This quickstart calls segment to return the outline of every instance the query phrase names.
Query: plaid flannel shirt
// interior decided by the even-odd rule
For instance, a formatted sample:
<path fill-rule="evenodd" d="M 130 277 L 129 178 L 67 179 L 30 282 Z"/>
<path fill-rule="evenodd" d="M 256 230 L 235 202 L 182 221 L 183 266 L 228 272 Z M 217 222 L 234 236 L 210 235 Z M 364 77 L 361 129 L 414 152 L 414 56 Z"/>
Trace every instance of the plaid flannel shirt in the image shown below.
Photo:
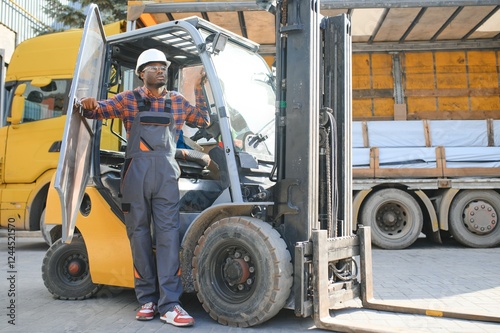
<path fill-rule="evenodd" d="M 155 97 L 146 87 L 139 87 L 135 89 L 141 96 L 145 100 L 149 100 L 151 104 L 150 111 L 157 112 L 162 112 L 164 109 L 166 96 L 169 92 L 171 100 L 171 110 L 174 118 L 176 130 L 176 138 L 177 140 L 184 123 L 189 125 L 201 128 L 207 127 L 210 123 L 210 119 L 206 103 L 201 86 L 195 87 L 196 106 L 192 106 L 188 100 L 181 94 L 175 91 L 168 92 L 165 88 L 161 96 Z M 120 118 L 122 119 L 128 136 L 136 114 L 138 112 L 138 106 L 133 91 L 124 91 L 106 100 L 98 101 L 98 108 L 94 110 L 84 110 L 83 114 L 86 118 L 95 119 L 101 119 Z"/>

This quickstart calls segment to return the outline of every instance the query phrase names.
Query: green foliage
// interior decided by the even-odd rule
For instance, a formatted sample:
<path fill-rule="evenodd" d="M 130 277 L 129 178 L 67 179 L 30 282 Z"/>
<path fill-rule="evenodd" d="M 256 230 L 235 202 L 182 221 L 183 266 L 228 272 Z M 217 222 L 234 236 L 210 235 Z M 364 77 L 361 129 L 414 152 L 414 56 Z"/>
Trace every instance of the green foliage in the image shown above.
<path fill-rule="evenodd" d="M 99 9 L 103 23 L 106 24 L 126 19 L 127 5 L 128 0 L 69 0 L 74 6 L 64 5 L 58 0 L 46 0 L 46 4 L 43 6 L 44 12 L 53 18 L 58 22 L 63 23 L 66 29 L 71 28 L 82 28 L 85 21 L 88 5 L 93 3 L 97 5 Z M 38 31 L 41 33 L 54 32 L 48 30 L 46 31 Z"/>

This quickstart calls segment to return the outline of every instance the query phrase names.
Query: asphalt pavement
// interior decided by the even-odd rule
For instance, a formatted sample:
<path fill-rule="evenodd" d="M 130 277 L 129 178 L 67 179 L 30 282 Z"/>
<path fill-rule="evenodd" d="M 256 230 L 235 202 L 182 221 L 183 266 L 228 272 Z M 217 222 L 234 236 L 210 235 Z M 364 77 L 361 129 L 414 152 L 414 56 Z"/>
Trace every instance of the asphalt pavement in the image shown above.
<path fill-rule="evenodd" d="M 135 313 L 139 307 L 132 290 L 113 287 L 104 287 L 97 296 L 84 301 L 63 301 L 54 299 L 44 286 L 41 275 L 41 264 L 47 247 L 39 233 L 17 232 L 14 240 L 8 238 L 6 230 L 0 230 L 0 307 L 2 312 L 0 318 L 0 332 L 163 332 L 278 332 L 303 332 L 317 329 L 312 318 L 296 318 L 292 310 L 283 310 L 276 316 L 264 324 L 250 328 L 238 328 L 222 326 L 211 319 L 203 309 L 194 295 L 183 295 L 183 307 L 197 320 L 193 328 L 176 328 L 162 322 L 157 318 L 149 322 L 135 321 Z M 476 249 L 464 248 L 452 240 L 448 240 L 442 245 L 434 244 L 420 238 L 414 245 L 404 250 L 373 250 L 374 293 L 376 298 L 402 304 L 411 304 L 428 309 L 481 313 L 492 316 L 500 316 L 500 248 L 488 249 Z M 447 333 L 487 333 L 500 332 L 500 324 L 484 322 L 385 312 L 365 309 L 361 307 L 359 302 L 352 302 L 349 308 L 332 312 L 332 316 L 339 320 L 368 325 L 373 328 L 398 327 L 404 332 L 413 331 Z"/>

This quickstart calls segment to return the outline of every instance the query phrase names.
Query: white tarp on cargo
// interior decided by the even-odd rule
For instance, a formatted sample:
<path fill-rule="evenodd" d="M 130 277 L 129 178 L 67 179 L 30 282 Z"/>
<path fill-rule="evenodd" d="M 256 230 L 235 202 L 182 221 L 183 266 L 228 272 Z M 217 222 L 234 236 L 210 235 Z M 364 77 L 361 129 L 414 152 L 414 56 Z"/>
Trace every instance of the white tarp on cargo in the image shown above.
<path fill-rule="evenodd" d="M 369 167 L 370 163 L 370 148 L 353 148 L 353 150 L 352 163 L 353 167 Z"/>
<path fill-rule="evenodd" d="M 435 148 L 428 148 L 424 147 L 420 148 L 406 147 L 408 148 L 379 148 L 379 164 L 380 168 L 436 168 L 436 155 Z"/>
<path fill-rule="evenodd" d="M 430 122 L 430 134 L 432 146 L 457 147 L 488 147 L 488 137 L 487 120 L 435 120 Z"/>
<path fill-rule="evenodd" d="M 492 121 L 492 126 L 488 127 L 488 120 L 440 120 L 424 121 L 419 120 L 415 121 L 368 121 L 365 126 L 360 122 L 353 122 L 353 167 L 369 167 L 370 147 L 378 147 L 379 151 L 379 164 L 381 168 L 436 168 L 436 147 L 440 146 L 444 147 L 444 153 L 447 167 L 453 168 L 468 167 L 500 167 L 500 121 Z M 494 140 L 494 147 L 488 147 L 488 133 Z M 366 135 L 369 147 L 366 147 L 363 138 Z"/>
<path fill-rule="evenodd" d="M 425 147 L 426 145 L 424 131 L 424 127 L 421 121 L 372 121 L 367 122 L 368 140 L 370 147 Z"/>

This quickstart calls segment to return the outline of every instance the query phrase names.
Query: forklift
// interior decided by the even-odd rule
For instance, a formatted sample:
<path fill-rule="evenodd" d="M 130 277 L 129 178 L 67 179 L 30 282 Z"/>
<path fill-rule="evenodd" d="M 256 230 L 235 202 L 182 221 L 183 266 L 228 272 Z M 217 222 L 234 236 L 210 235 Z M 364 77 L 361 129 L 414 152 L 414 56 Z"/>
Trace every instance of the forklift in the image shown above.
<path fill-rule="evenodd" d="M 279 2 L 258 1 L 259 5 L 276 15 L 276 76 L 258 54 L 258 44 L 196 17 L 168 22 L 108 37 L 104 34 L 97 6 L 92 5 L 87 16 L 70 96 L 74 101 L 91 96 L 104 100 L 110 94 L 139 86 L 140 82 L 134 74 L 135 62 L 141 52 L 150 48 L 162 50 L 170 61 L 167 89 L 179 91 L 188 98 L 193 89 L 193 75 L 203 69 L 208 79 L 204 89 L 210 110 L 211 126 L 203 130 L 183 129 L 187 148 L 178 148 L 178 161 L 182 174 L 179 180 L 181 227 L 181 273 L 185 293 L 195 293 L 203 307 L 213 319 L 224 325 L 246 327 L 258 325 L 272 318 L 282 309 L 293 309 L 298 317 L 314 317 L 317 328 L 346 332 L 390 332 L 391 328 L 340 322 L 331 317 L 330 310 L 343 307 L 347 301 L 360 298 L 366 308 L 428 315 L 500 322 L 500 317 L 458 313 L 391 305 L 373 299 L 370 230 L 352 221 L 351 156 L 351 58 L 350 22 L 348 16 L 322 17 L 319 13 L 319 3 L 311 0 L 284 0 Z M 133 263 L 119 198 L 120 171 L 124 160 L 123 149 L 112 151 L 100 149 L 100 134 L 103 126 L 113 126 L 108 122 L 85 119 L 78 110 L 69 108 L 58 168 L 47 202 L 46 222 L 60 224 L 51 233 L 62 236 L 48 250 L 43 260 L 42 275 L 46 287 L 58 299 L 84 299 L 94 296 L 103 285 L 133 288 Z"/>

